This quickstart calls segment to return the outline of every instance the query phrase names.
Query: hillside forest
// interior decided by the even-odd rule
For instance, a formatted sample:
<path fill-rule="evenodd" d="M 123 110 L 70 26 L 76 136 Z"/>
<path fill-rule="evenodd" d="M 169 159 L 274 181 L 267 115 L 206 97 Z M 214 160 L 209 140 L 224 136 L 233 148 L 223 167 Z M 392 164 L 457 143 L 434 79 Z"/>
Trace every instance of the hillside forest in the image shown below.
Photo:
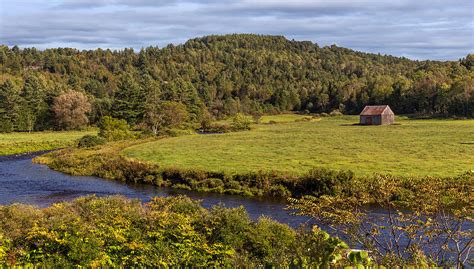
<path fill-rule="evenodd" d="M 465 58 L 454 61 L 418 61 L 397 57 L 359 52 L 333 45 L 321 47 L 311 42 L 289 40 L 281 36 L 272 36 L 237 34 L 221 36 L 209 36 L 192 39 L 181 45 L 169 45 L 163 48 L 149 47 L 137 51 L 126 49 L 116 51 L 100 49 L 82 51 L 70 48 L 39 49 L 0 46 L 0 132 L 19 131 L 62 130 L 79 129 L 91 124 L 97 124 L 102 117 L 107 116 L 125 120 L 134 127 L 153 129 L 180 123 L 196 126 L 206 121 L 223 118 L 240 113 L 251 115 L 274 114 L 286 111 L 294 111 L 306 113 L 326 113 L 337 111 L 347 114 L 357 114 L 367 104 L 389 104 L 396 114 L 421 114 L 433 116 L 474 117 L 474 54 L 468 54 Z"/>

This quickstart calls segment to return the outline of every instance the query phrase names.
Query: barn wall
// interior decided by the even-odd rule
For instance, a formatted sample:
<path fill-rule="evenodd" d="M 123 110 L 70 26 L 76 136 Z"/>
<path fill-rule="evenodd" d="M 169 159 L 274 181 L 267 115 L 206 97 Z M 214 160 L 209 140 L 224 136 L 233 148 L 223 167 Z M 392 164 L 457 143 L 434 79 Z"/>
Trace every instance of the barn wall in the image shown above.
<path fill-rule="evenodd" d="M 394 114 L 391 114 L 387 113 L 382 115 L 382 119 L 381 124 L 393 124 L 394 122 Z"/>
<path fill-rule="evenodd" d="M 381 125 L 382 123 L 382 117 L 379 115 L 375 116 L 372 116 L 372 124 L 375 125 Z"/>
<path fill-rule="evenodd" d="M 382 124 L 382 120 L 381 116 L 365 116 L 361 115 L 360 118 L 360 124 L 363 125 L 369 125 L 369 120 L 367 119 L 371 118 L 372 120 L 370 124 L 371 125 L 378 125 Z"/>

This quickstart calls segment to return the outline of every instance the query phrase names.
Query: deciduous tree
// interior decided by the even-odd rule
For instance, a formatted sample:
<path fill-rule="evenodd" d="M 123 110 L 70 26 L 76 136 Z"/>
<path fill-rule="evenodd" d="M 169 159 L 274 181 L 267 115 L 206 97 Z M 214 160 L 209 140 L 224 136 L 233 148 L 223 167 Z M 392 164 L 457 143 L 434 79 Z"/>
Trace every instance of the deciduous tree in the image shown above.
<path fill-rule="evenodd" d="M 82 93 L 74 91 L 70 91 L 60 95 L 54 99 L 54 103 L 52 108 L 55 114 L 57 125 L 60 129 L 64 129 L 69 130 L 82 128 L 86 126 L 88 122 L 87 113 L 91 112 L 91 106 L 88 100 L 87 96 Z"/>

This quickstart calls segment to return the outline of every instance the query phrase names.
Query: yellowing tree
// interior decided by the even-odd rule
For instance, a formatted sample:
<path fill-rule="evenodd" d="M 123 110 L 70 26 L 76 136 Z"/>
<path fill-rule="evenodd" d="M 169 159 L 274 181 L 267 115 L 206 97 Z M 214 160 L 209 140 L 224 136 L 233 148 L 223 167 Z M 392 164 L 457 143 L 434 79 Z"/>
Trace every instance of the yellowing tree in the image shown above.
<path fill-rule="evenodd" d="M 55 114 L 57 124 L 60 129 L 70 130 L 74 129 L 78 129 L 82 128 L 87 125 L 88 121 L 87 113 L 91 112 L 91 105 L 89 102 L 87 97 L 82 93 L 74 91 L 70 91 L 60 95 L 54 99 L 53 107 L 52 108 Z"/>

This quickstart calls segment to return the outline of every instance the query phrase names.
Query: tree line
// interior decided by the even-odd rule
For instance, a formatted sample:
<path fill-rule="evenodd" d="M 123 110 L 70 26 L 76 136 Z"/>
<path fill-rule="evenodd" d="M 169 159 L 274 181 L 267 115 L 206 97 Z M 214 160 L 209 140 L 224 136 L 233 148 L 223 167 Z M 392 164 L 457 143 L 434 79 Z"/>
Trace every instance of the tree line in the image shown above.
<path fill-rule="evenodd" d="M 289 40 L 281 36 L 271 36 L 243 34 L 194 38 L 181 45 L 169 45 L 163 48 L 148 47 L 136 52 L 132 49 L 116 50 L 80 50 L 68 48 L 47 49 L 42 51 L 32 48 L 0 46 L 0 131 L 27 131 L 51 129 L 75 129 L 90 123 L 96 125 L 104 115 L 126 120 L 131 126 L 146 127 L 153 130 L 167 124 L 196 123 L 215 118 L 221 118 L 238 113 L 254 115 L 287 111 L 297 111 L 315 113 L 338 111 L 348 114 L 358 114 L 366 104 L 389 104 L 397 114 L 418 113 L 433 115 L 474 117 L 474 55 L 470 54 L 458 61 L 415 61 L 404 58 L 359 52 L 335 46 L 321 47 L 314 43 Z M 175 115 L 180 118 L 178 122 L 168 115 Z"/>

